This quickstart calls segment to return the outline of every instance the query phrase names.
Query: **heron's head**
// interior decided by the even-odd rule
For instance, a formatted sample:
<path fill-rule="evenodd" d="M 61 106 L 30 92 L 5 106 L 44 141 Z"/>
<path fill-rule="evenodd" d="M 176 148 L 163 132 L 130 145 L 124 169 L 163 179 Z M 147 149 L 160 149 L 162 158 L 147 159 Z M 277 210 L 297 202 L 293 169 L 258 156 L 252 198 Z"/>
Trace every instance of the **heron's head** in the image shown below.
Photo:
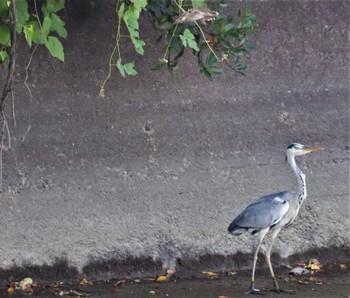
<path fill-rule="evenodd" d="M 314 151 L 318 151 L 322 149 L 318 147 L 313 147 L 307 146 L 297 143 L 293 143 L 289 145 L 287 149 L 287 156 L 295 156 L 304 155 Z"/>

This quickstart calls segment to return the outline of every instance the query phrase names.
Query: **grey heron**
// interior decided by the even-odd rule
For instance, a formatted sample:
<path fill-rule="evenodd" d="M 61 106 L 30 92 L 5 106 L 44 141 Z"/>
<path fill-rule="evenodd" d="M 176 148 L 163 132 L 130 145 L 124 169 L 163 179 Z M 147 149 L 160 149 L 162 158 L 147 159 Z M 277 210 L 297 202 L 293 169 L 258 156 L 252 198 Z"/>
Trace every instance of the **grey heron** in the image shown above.
<path fill-rule="evenodd" d="M 247 293 L 258 294 L 260 290 L 256 288 L 254 283 L 256 264 L 258 257 L 258 253 L 263 240 L 267 233 L 272 230 L 271 242 L 267 248 L 265 256 L 267 264 L 273 280 L 274 290 L 279 293 L 287 291 L 280 288 L 276 279 L 271 262 L 270 257 L 273 244 L 281 229 L 292 224 L 298 214 L 300 208 L 307 196 L 305 176 L 296 164 L 295 157 L 301 155 L 322 149 L 318 147 L 311 147 L 296 143 L 293 143 L 288 146 L 286 153 L 286 160 L 294 172 L 298 182 L 298 187 L 297 192 L 292 192 L 288 191 L 272 194 L 262 197 L 244 209 L 231 223 L 228 228 L 229 233 L 233 235 L 238 236 L 243 233 L 247 232 L 253 235 L 257 233 L 258 239 L 258 243 L 254 255 L 251 283 L 250 287 Z"/>

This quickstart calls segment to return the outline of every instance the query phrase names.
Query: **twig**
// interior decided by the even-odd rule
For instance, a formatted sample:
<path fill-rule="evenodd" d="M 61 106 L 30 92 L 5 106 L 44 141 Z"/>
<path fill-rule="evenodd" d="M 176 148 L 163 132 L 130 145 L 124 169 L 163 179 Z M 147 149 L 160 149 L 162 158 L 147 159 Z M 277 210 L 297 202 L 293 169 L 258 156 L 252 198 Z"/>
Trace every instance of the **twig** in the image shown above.
<path fill-rule="evenodd" d="M 222 59 L 218 58 L 218 57 L 214 50 L 213 49 L 210 45 L 205 35 L 205 34 L 200 26 L 197 22 L 198 21 L 194 21 L 196 25 L 199 29 L 202 35 L 202 36 L 208 47 L 215 57 L 218 62 L 221 62 L 225 60 L 225 58 L 220 58 Z"/>
<path fill-rule="evenodd" d="M 3 127 L 1 131 L 1 135 L 0 152 L 0 192 L 4 191 L 3 190 L 3 156 L 4 138 L 4 129 L 5 121 Z M 3 119 L 5 119 L 4 117 Z"/>
<path fill-rule="evenodd" d="M 6 128 L 6 130 L 8 138 L 8 149 L 11 149 L 12 145 L 11 147 L 11 136 L 8 124 L 5 116 L 3 119 L 4 124 L 4 128 Z"/>
<path fill-rule="evenodd" d="M 117 51 L 118 55 L 118 59 L 119 61 L 121 60 L 120 43 L 120 36 L 121 22 L 121 18 L 118 16 L 117 32 L 116 37 L 116 43 L 110 56 L 109 61 L 109 68 L 108 73 L 106 77 L 102 83 L 100 87 L 100 89 L 99 96 L 104 97 L 105 95 L 104 91 L 105 85 L 110 78 L 112 73 L 112 68 L 113 64 L 112 63 L 115 52 Z M 117 12 L 120 6 L 119 5 L 120 1 L 118 1 L 117 6 Z"/>
<path fill-rule="evenodd" d="M 27 85 L 28 77 L 29 77 L 28 70 L 31 64 L 34 53 L 36 50 L 38 46 L 38 44 L 36 44 L 30 56 L 30 58 L 25 70 L 26 74 L 24 84 L 26 87 L 29 93 L 30 97 L 29 117 L 29 124 L 27 129 L 24 133 L 22 138 L 21 145 L 25 140 L 27 135 L 31 129 L 31 110 L 33 98 L 31 90 L 28 84 Z M 35 16 L 40 27 L 41 32 L 43 32 L 42 24 L 41 23 L 38 12 L 37 5 L 37 1 L 35 0 L 34 1 Z"/>
<path fill-rule="evenodd" d="M 35 16 L 37 19 L 39 26 L 41 30 L 42 33 L 43 31 L 42 25 L 41 23 L 38 12 L 37 6 L 37 2 L 38 1 L 34 0 L 34 4 L 35 14 L 36 12 Z"/>
<path fill-rule="evenodd" d="M 33 98 L 31 90 L 27 82 L 28 80 L 29 75 L 28 71 L 32 61 L 33 56 L 38 46 L 38 44 L 36 44 L 30 56 L 30 58 L 27 65 L 25 69 L 26 76 L 25 77 L 24 84 L 26 87 L 30 96 L 30 100 L 29 113 L 28 117 L 29 119 L 29 124 L 27 129 L 22 138 L 21 145 L 25 140 L 27 135 L 31 128 L 31 111 Z"/>
<path fill-rule="evenodd" d="M 6 148 L 6 149 L 10 149 L 11 147 L 11 137 L 7 121 L 5 116 L 3 114 L 3 126 L 1 132 L 0 154 L 0 192 L 4 191 L 3 190 L 3 150 Z M 6 128 L 8 139 L 8 146 L 9 147 L 5 147 L 4 141 L 5 137 L 5 128 Z"/>
<path fill-rule="evenodd" d="M 12 89 L 11 93 L 11 97 L 12 109 L 12 115 L 14 127 L 17 127 L 17 125 L 15 111 L 14 95 L 14 91 Z"/>

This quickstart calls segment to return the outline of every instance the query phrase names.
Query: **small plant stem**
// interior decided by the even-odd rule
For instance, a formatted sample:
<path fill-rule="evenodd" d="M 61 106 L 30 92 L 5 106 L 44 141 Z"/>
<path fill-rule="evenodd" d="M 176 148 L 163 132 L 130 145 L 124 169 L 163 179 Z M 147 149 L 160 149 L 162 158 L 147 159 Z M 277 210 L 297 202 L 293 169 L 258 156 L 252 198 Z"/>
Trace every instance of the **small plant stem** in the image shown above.
<path fill-rule="evenodd" d="M 121 28 L 121 18 L 118 17 L 117 33 L 116 38 L 116 44 L 118 55 L 118 60 L 121 60 L 120 42 L 121 34 L 120 35 Z M 110 64 L 111 66 L 111 61 Z"/>
<path fill-rule="evenodd" d="M 17 127 L 16 117 L 15 108 L 15 104 L 14 93 L 12 89 L 11 94 L 11 99 L 12 113 L 13 123 L 14 127 Z"/>
<path fill-rule="evenodd" d="M 37 4 L 36 0 L 34 0 L 34 2 L 35 16 L 37 20 L 40 27 L 41 32 L 43 32 L 42 24 L 41 23 L 38 12 L 37 8 Z"/>
<path fill-rule="evenodd" d="M 169 40 L 163 56 L 163 59 L 160 60 L 165 61 L 169 61 L 170 59 L 170 55 L 168 55 L 169 50 L 172 40 L 175 35 L 176 30 L 178 26 L 178 24 L 176 24 L 176 25 L 171 36 Z M 175 0 L 174 1 L 176 5 L 179 9 L 179 15 L 181 12 L 185 12 L 186 11 L 182 8 L 182 4 L 183 0 L 180 0 L 180 4 Z M 168 59 L 165 58 L 168 56 Z"/>
<path fill-rule="evenodd" d="M 116 50 L 118 54 L 118 60 L 121 60 L 120 41 L 121 35 L 120 36 L 121 22 L 121 17 L 118 16 L 117 30 L 116 39 L 116 43 L 109 58 L 108 73 L 106 77 L 102 83 L 100 89 L 100 93 L 98 94 L 102 97 L 104 97 L 105 96 L 104 89 L 107 82 L 110 78 L 112 73 L 112 66 L 114 66 L 116 65 L 111 62 L 113 62 L 113 58 L 115 54 Z M 120 5 L 119 5 L 121 1 L 118 1 L 117 7 L 120 7 Z"/>
<path fill-rule="evenodd" d="M 175 28 L 172 35 L 171 36 L 168 43 L 165 51 L 164 54 L 162 61 L 167 61 L 166 57 L 168 54 L 169 49 L 173 38 L 175 35 L 176 30 L 178 26 L 178 24 L 176 24 Z"/>
<path fill-rule="evenodd" d="M 31 114 L 33 97 L 30 86 L 28 85 L 28 81 L 29 75 L 28 71 L 32 61 L 32 59 L 36 50 L 38 46 L 38 44 L 36 44 L 30 56 L 30 58 L 27 65 L 25 69 L 26 76 L 25 77 L 24 84 L 26 87 L 28 91 L 29 95 L 29 117 L 28 115 L 29 120 L 29 124 L 27 129 L 23 135 L 22 139 L 21 144 L 25 141 L 26 137 L 29 132 L 31 128 Z"/>
<path fill-rule="evenodd" d="M 196 20 L 195 23 L 197 27 L 198 27 L 202 35 L 202 36 L 208 47 L 215 57 L 218 62 L 221 62 L 225 60 L 224 58 L 219 59 L 217 55 L 213 49 L 210 45 L 206 38 L 205 33 L 204 34 L 203 30 L 197 22 Z"/>

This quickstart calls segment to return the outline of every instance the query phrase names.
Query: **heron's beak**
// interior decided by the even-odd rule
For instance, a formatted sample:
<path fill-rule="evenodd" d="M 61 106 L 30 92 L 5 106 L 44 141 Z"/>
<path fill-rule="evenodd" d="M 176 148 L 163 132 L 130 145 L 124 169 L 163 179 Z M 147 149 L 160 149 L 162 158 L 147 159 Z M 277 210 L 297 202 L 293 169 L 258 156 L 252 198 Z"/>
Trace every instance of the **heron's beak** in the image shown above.
<path fill-rule="evenodd" d="M 303 150 L 304 151 L 308 153 L 310 152 L 322 150 L 324 148 L 318 147 L 304 147 Z"/>

